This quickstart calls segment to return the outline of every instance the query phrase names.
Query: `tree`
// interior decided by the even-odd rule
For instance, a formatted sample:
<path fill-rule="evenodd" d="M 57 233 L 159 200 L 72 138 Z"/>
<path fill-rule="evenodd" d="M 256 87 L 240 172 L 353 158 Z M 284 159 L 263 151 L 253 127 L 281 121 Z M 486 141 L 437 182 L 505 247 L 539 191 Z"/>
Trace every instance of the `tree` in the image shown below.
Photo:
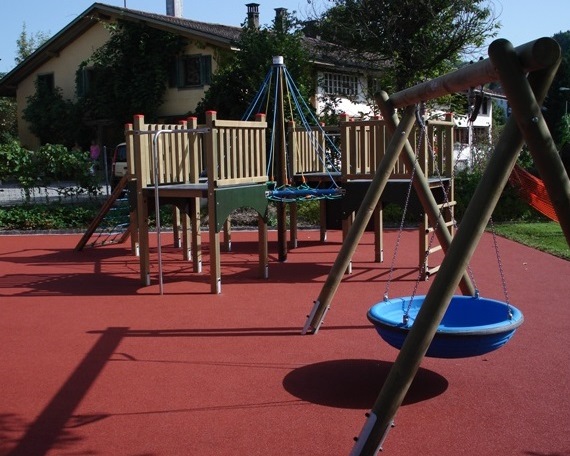
<path fill-rule="evenodd" d="M 570 91 L 566 90 L 570 87 L 570 31 L 554 34 L 553 38 L 560 44 L 562 56 L 561 62 L 544 104 L 544 117 L 554 138 L 555 143 L 562 147 L 568 141 L 570 141 L 570 132 L 568 129 L 570 126 L 570 118 L 567 118 L 566 108 L 570 103 Z"/>
<path fill-rule="evenodd" d="M 13 137 L 16 137 L 17 133 L 17 112 L 15 100 L 7 97 L 0 97 L 0 143 L 4 143 Z M 2 76 L 0 73 L 0 79 Z"/>
<path fill-rule="evenodd" d="M 17 106 L 15 100 L 7 97 L 0 97 L 0 143 L 7 143 L 13 138 L 17 136 Z M 15 59 L 16 66 L 23 61 L 37 49 L 42 44 L 49 38 L 49 34 L 42 32 L 38 32 L 33 35 L 29 35 L 26 28 L 26 24 L 24 23 L 19 37 L 16 42 L 17 46 L 17 53 Z M 5 75 L 0 74 L 0 79 Z"/>
<path fill-rule="evenodd" d="M 23 117 L 30 125 L 30 129 L 40 140 L 42 144 L 50 143 L 53 144 L 72 144 L 80 127 L 81 116 L 77 111 L 77 107 L 72 101 L 64 99 L 61 88 L 57 87 L 52 88 L 36 79 L 36 89 L 34 95 L 27 98 L 27 104 L 23 111 Z"/>
<path fill-rule="evenodd" d="M 455 67 L 461 56 L 483 45 L 487 38 L 494 36 L 499 25 L 495 20 L 490 0 L 322 0 L 333 6 L 317 18 L 317 28 L 323 40 L 345 47 L 352 55 L 356 54 L 375 65 L 384 64 L 385 69 L 381 84 L 385 90 L 396 91 L 442 74 Z"/>
<path fill-rule="evenodd" d="M 272 26 L 258 28 L 245 25 L 236 46 L 240 50 L 224 56 L 219 63 L 218 71 L 213 77 L 211 86 L 197 107 L 196 114 L 203 120 L 206 110 L 216 110 L 220 118 L 233 119 L 240 119 L 246 111 L 262 83 L 269 69 L 274 56 L 283 56 L 287 69 L 296 83 L 300 91 L 305 94 L 309 93 L 311 82 L 308 53 L 303 43 L 303 35 L 299 28 L 299 24 L 292 14 L 285 14 L 273 21 Z"/>
<path fill-rule="evenodd" d="M 37 32 L 31 35 L 27 32 L 25 21 L 22 26 L 22 30 L 18 39 L 16 42 L 17 46 L 17 53 L 15 60 L 16 66 L 22 62 L 29 56 L 39 47 L 45 42 L 49 39 L 49 34 L 45 32 Z"/>
<path fill-rule="evenodd" d="M 85 62 L 81 65 L 77 74 L 77 88 L 84 86 L 85 69 L 92 64 L 93 72 L 88 89 L 81 100 L 82 109 L 88 119 L 106 119 L 121 127 L 137 113 L 144 113 L 149 120 L 155 119 L 159 108 L 163 102 L 167 86 L 169 71 L 176 57 L 182 50 L 185 45 L 184 41 L 177 35 L 149 27 L 144 24 L 122 21 L 109 25 L 110 39 Z"/>

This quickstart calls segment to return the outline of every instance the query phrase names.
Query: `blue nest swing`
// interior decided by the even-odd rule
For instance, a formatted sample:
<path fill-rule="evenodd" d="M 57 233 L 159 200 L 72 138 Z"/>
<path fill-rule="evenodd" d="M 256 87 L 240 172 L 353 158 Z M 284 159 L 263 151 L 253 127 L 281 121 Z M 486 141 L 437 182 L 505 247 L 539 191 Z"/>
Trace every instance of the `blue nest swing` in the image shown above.
<path fill-rule="evenodd" d="M 294 187 L 292 186 L 284 186 L 277 188 L 272 188 L 266 191 L 266 196 L 270 201 L 294 202 L 312 199 L 334 199 L 344 196 L 344 191 L 339 187 L 322 189 L 324 188 L 314 188 L 304 184 Z"/>
<path fill-rule="evenodd" d="M 493 351 L 501 347 L 509 341 L 518 327 L 523 323 L 523 313 L 512 305 L 500 301 L 478 297 L 464 296 L 453 296 L 428 350 L 425 356 L 440 358 L 459 358 L 477 356 Z M 408 333 L 412 326 L 426 296 L 416 296 L 414 297 L 401 297 L 383 301 L 376 304 L 369 309 L 367 317 L 374 325 L 381 338 L 393 347 L 401 348 Z M 403 315 L 407 315 L 407 323 L 403 323 Z"/>

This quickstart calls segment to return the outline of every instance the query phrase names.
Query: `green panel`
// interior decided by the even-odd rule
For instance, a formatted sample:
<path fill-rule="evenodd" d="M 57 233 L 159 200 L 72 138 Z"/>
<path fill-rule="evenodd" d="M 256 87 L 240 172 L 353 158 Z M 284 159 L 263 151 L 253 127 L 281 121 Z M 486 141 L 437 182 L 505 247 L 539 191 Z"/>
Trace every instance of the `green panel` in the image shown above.
<path fill-rule="evenodd" d="M 225 221 L 233 210 L 245 207 L 249 207 L 255 210 L 265 219 L 267 218 L 268 201 L 265 195 L 266 187 L 265 183 L 257 185 L 252 185 L 223 188 L 219 188 L 215 190 L 216 215 L 215 213 L 216 232 L 220 232 Z"/>

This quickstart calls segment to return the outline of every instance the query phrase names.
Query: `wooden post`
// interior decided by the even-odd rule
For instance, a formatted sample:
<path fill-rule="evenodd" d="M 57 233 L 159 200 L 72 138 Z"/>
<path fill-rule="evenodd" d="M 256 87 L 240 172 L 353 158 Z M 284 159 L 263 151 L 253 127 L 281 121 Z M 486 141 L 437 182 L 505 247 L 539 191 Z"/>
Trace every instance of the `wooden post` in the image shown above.
<path fill-rule="evenodd" d="M 136 178 L 137 223 L 138 230 L 140 274 L 141 282 L 146 286 L 150 285 L 150 266 L 148 224 L 148 203 L 147 198 L 142 189 L 149 184 L 149 167 L 150 151 L 148 138 L 136 132 L 146 131 L 146 127 L 143 115 L 136 115 L 134 118 L 133 128 L 135 133 L 133 139 L 133 150 Z"/>
<path fill-rule="evenodd" d="M 512 109 L 512 113 L 517 122 L 531 153 L 534 162 L 544 183 L 557 215 L 559 222 L 568 244 L 570 247 L 570 181 L 547 125 L 544 120 L 540 107 L 536 101 L 535 97 L 528 85 L 512 77 L 502 77 L 503 86 Z M 509 75 L 513 72 L 511 67 L 497 66 L 497 73 Z M 554 78 L 555 71 L 548 75 Z M 535 77 L 538 73 L 528 77 Z"/>
<path fill-rule="evenodd" d="M 293 249 L 297 248 L 298 244 L 298 206 L 297 202 L 292 202 L 294 203 L 289 203 L 289 221 L 290 243 L 290 248 Z"/>
<path fill-rule="evenodd" d="M 131 176 L 130 181 L 126 183 L 129 196 L 129 230 L 131 234 L 131 253 L 136 256 L 139 256 L 140 251 L 139 246 L 139 234 L 136 201 L 136 195 L 137 181 L 135 172 L 134 143 L 133 124 L 127 123 L 125 126 L 125 137 L 127 153 L 127 174 Z"/>
<path fill-rule="evenodd" d="M 322 198 L 319 202 L 319 215 L 320 237 L 320 242 L 326 242 L 327 238 L 327 200 Z"/>
<path fill-rule="evenodd" d="M 175 135 L 175 140 L 174 153 L 176 154 L 175 163 L 175 172 L 176 174 L 175 181 L 183 182 L 185 183 L 190 182 L 190 165 L 189 134 L 185 132 L 179 135 Z M 180 212 L 181 234 L 182 239 L 180 247 L 183 249 L 183 259 L 190 262 L 192 258 L 191 249 L 191 243 L 190 239 L 191 235 L 190 204 L 186 202 L 183 209 Z M 188 129 L 188 121 L 184 120 L 180 122 L 181 129 L 185 130 Z"/>
<path fill-rule="evenodd" d="M 193 264 L 193 272 L 202 273 L 201 225 L 200 227 L 201 215 L 200 198 L 191 198 L 189 206 L 189 211 L 191 238 L 191 257 Z M 191 184 L 198 184 L 201 170 L 202 156 L 201 138 L 199 133 L 190 133 L 188 136 L 188 143 L 187 164 L 189 180 Z M 196 117 L 188 117 L 186 126 L 190 129 L 196 129 L 198 126 Z"/>
<path fill-rule="evenodd" d="M 383 246 L 383 206 L 382 201 L 379 201 L 375 209 L 373 218 L 374 222 L 374 236 L 375 258 L 375 262 L 379 263 L 384 261 Z"/>
<path fill-rule="evenodd" d="M 259 264 L 259 277 L 264 279 L 268 278 L 268 235 L 267 223 L 265 219 L 260 214 L 258 217 L 258 234 L 259 240 L 258 244 Z"/>

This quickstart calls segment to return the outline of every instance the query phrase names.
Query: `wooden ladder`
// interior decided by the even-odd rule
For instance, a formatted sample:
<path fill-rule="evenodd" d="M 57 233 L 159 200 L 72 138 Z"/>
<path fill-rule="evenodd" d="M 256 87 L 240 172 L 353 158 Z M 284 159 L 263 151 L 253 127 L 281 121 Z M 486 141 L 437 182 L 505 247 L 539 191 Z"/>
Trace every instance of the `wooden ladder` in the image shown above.
<path fill-rule="evenodd" d="M 437 264 L 431 266 L 429 260 L 435 257 L 431 255 L 444 250 L 434 233 L 435 227 L 431 226 L 429 222 L 428 216 L 424 213 L 421 218 L 419 230 L 419 245 L 420 271 L 422 280 L 428 280 L 431 275 L 436 273 L 440 267 L 440 263 L 443 258 L 443 254 L 437 256 Z M 445 182 L 438 182 L 430 184 L 431 192 L 448 192 L 448 196 L 441 202 L 437 206 L 445 222 L 445 226 L 453 237 L 455 229 L 454 208 L 456 204 L 453 193 L 454 188 L 452 180 Z M 441 199 L 436 197 L 438 201 Z"/>

